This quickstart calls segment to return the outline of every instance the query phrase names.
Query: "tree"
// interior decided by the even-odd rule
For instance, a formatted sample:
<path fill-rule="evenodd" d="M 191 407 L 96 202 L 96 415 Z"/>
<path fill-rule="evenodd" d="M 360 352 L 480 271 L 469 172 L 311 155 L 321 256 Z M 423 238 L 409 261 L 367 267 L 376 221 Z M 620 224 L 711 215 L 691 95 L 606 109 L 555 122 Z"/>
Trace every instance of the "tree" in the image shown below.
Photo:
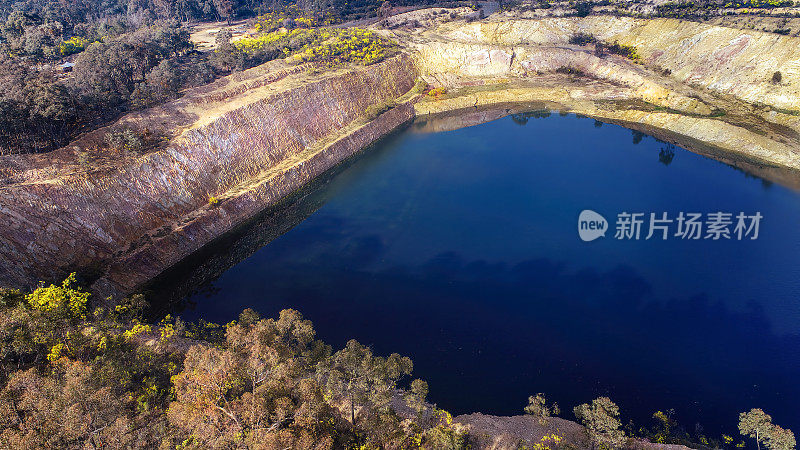
<path fill-rule="evenodd" d="M 75 97 L 50 69 L 37 70 L 24 61 L 7 56 L 0 56 L 0 115 L 0 146 L 6 151 L 14 153 L 32 151 L 50 150 L 64 144 L 71 135 L 80 118 Z"/>
<path fill-rule="evenodd" d="M 212 64 L 219 70 L 223 72 L 229 72 L 243 68 L 245 55 L 231 42 L 232 34 L 229 29 L 221 29 L 214 38 L 217 46 L 211 58 Z"/>
<path fill-rule="evenodd" d="M 133 306 L 137 300 L 118 305 L 119 315 L 99 308 L 88 314 L 89 294 L 78 288 L 74 273 L 59 285 L 42 286 L 24 297 L 19 292 L 5 291 L 0 294 L 3 308 L 0 323 L 0 341 L 2 345 L 3 367 L 12 370 L 0 393 L 0 448 L 114 448 L 153 447 L 168 434 L 162 405 L 168 391 L 171 368 L 177 365 L 176 358 L 166 354 L 157 354 L 148 347 L 136 345 L 125 336 L 131 335 L 118 320 L 123 310 Z"/>
<path fill-rule="evenodd" d="M 614 448 L 621 446 L 625 440 L 625 433 L 620 429 L 621 423 L 619 419 L 619 407 L 607 397 L 600 397 L 592 401 L 592 405 L 586 404 L 582 404 L 574 408 L 574 413 L 580 422 L 584 424 L 594 445 L 597 444 Z"/>
<path fill-rule="evenodd" d="M 668 143 L 667 147 L 660 149 L 658 159 L 659 157 L 659 162 L 667 166 L 673 161 L 675 155 L 674 150 L 674 146 Z"/>
<path fill-rule="evenodd" d="M 137 76 L 138 56 L 133 47 L 119 41 L 113 41 L 109 43 L 94 42 L 77 57 L 74 72 L 74 85 L 76 90 L 84 94 L 94 103 L 114 106 L 125 101 L 134 89 L 136 84 L 141 79 Z"/>
<path fill-rule="evenodd" d="M 165 26 L 141 29 L 133 33 L 126 34 L 105 42 L 94 42 L 83 52 L 78 55 L 75 64 L 73 84 L 76 90 L 96 103 L 115 106 L 128 100 L 139 83 L 146 81 L 148 73 L 156 67 L 164 60 L 181 54 L 191 46 L 188 33 L 185 29 L 170 24 Z M 158 70 L 157 75 L 174 72 L 168 66 Z"/>
<path fill-rule="evenodd" d="M 238 323 L 227 326 L 226 341 L 221 349 L 197 344 L 187 352 L 183 371 L 174 378 L 173 383 L 176 400 L 170 405 L 167 414 L 171 423 L 193 438 L 199 446 L 211 448 L 255 447 L 264 448 L 329 448 L 333 445 L 335 417 L 323 398 L 322 390 L 314 376 L 316 365 L 326 359 L 329 354 L 329 348 L 314 338 L 315 333 L 310 323 L 294 310 L 283 310 L 278 320 L 269 319 L 255 321 L 251 312 L 246 312 Z"/>
<path fill-rule="evenodd" d="M 466 426 L 454 421 L 450 413 L 440 410 L 433 410 L 434 420 L 437 421 L 436 425 L 427 430 L 423 434 L 423 440 L 421 448 L 443 450 L 466 450 L 470 448 L 469 441 L 469 436 L 470 426 Z"/>
<path fill-rule="evenodd" d="M 420 379 L 416 379 L 411 382 L 409 391 L 406 397 L 406 402 L 416 413 L 418 419 L 421 419 L 426 406 L 425 402 L 429 389 L 427 382 Z"/>
<path fill-rule="evenodd" d="M 168 316 L 156 325 L 139 322 L 147 305 L 142 296 L 133 296 L 110 308 L 98 307 L 90 312 L 91 296 L 79 287 L 74 273 L 60 284 L 43 285 L 28 295 L 16 290 L 0 289 L 0 379 L 0 448 L 288 448 L 324 450 L 359 447 L 358 442 L 369 448 L 419 448 L 466 449 L 468 429 L 452 420 L 452 416 L 425 403 L 428 387 L 423 380 L 413 380 L 408 388 L 399 386 L 399 381 L 411 372 L 412 361 L 395 354 L 383 359 L 355 341 L 332 357 L 330 347 L 317 339 L 312 324 L 295 310 L 283 310 L 277 319 L 262 319 L 253 310 L 245 310 L 237 320 L 223 327 L 208 323 L 188 324 Z M 414 419 L 405 408 L 394 409 L 404 400 L 417 413 Z"/>
<path fill-rule="evenodd" d="M 23 89 L 24 102 L 27 106 L 28 116 L 28 121 L 35 132 L 46 140 L 46 148 L 56 148 L 65 143 L 66 138 L 71 137 L 70 129 L 78 122 L 77 109 L 73 97 L 66 87 L 53 78 L 52 74 L 43 73 L 29 80 Z"/>
<path fill-rule="evenodd" d="M 525 413 L 538 418 L 540 424 L 546 423 L 546 418 L 560 414 L 560 410 L 558 404 L 554 402 L 549 407 L 546 403 L 546 399 L 543 393 L 539 393 L 534 396 L 530 396 L 528 400 L 528 404 L 524 409 Z"/>
<path fill-rule="evenodd" d="M 656 442 L 668 442 L 672 434 L 673 429 L 677 427 L 677 422 L 672 417 L 675 411 L 671 409 L 666 411 L 666 413 L 659 410 L 653 414 L 653 418 L 656 419 L 658 424 L 657 433 L 655 434 Z M 700 435 L 702 430 L 697 428 L 697 434 Z"/>
<path fill-rule="evenodd" d="M 578 17 L 585 17 L 592 13 L 593 7 L 593 3 L 590 1 L 580 1 L 575 4 L 574 9 L 575 10 L 574 15 Z"/>
<path fill-rule="evenodd" d="M 176 96 L 184 81 L 180 72 L 176 64 L 169 59 L 163 60 L 146 75 L 145 81 L 138 84 L 132 95 L 132 103 L 136 106 L 141 107 L 165 101 Z"/>
<path fill-rule="evenodd" d="M 775 424 L 767 437 L 766 447 L 773 450 L 791 450 L 795 449 L 796 443 L 795 437 L 792 431 L 788 429 L 785 429 Z"/>
<path fill-rule="evenodd" d="M 398 380 L 412 372 L 413 365 L 410 359 L 395 353 L 386 358 L 374 356 L 371 349 L 351 339 L 343 349 L 335 353 L 330 360 L 330 365 L 320 374 L 325 383 L 327 393 L 334 399 L 334 403 L 346 408 L 349 421 L 353 428 L 361 431 L 364 436 L 370 435 L 379 441 L 399 431 L 399 422 L 390 407 L 390 403 L 397 390 Z M 416 390 L 421 391 L 423 386 L 418 385 Z"/>
<path fill-rule="evenodd" d="M 75 442 L 85 442 L 88 448 L 112 447 L 119 448 L 131 447 L 133 439 L 134 420 L 130 417 L 131 410 L 126 399 L 115 394 L 111 387 L 98 384 L 98 375 L 91 367 L 79 362 L 62 359 L 47 375 L 42 375 L 35 369 L 18 372 L 11 378 L 2 392 L 4 402 L 0 402 L 1 429 L 0 446 L 7 448 L 75 448 Z"/>
<path fill-rule="evenodd" d="M 230 26 L 235 15 L 236 3 L 232 0 L 214 0 L 214 5 L 216 10 L 221 18 L 225 19 Z"/>
<path fill-rule="evenodd" d="M 793 450 L 796 444 L 795 438 L 791 430 L 785 429 L 772 423 L 772 417 L 760 409 L 754 408 L 747 412 L 740 413 L 739 418 L 739 430 L 742 435 L 755 439 L 759 450 L 762 443 L 769 449 L 774 450 Z"/>
<path fill-rule="evenodd" d="M 764 442 L 772 427 L 772 418 L 762 410 L 754 408 L 748 412 L 739 414 L 739 430 L 742 435 L 756 439 L 757 446 L 760 450 L 760 445 Z"/>

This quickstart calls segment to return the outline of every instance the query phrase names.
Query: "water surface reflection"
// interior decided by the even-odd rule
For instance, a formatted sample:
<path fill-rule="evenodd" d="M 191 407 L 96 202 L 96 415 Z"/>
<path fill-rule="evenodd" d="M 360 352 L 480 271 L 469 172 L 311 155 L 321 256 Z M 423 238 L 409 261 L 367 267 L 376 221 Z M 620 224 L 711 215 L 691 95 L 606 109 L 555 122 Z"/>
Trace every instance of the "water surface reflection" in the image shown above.
<path fill-rule="evenodd" d="M 674 408 L 682 423 L 702 423 L 709 432 L 735 434 L 736 413 L 755 406 L 768 410 L 778 423 L 799 430 L 800 312 L 795 296 L 800 289 L 800 195 L 783 185 L 796 186 L 796 174 L 723 158 L 724 164 L 647 136 L 615 125 L 539 111 L 445 132 L 423 134 L 418 131 L 450 129 L 456 122 L 416 124 L 341 168 L 168 274 L 152 291 L 156 298 L 185 298 L 182 316 L 226 323 L 248 306 L 270 316 L 287 307 L 297 308 L 315 323 L 320 337 L 339 347 L 352 337 L 372 345 L 379 353 L 399 352 L 413 356 L 416 375 L 430 382 L 432 400 L 455 412 L 520 413 L 529 394 L 541 391 L 568 408 L 602 394 L 617 400 L 627 417 L 646 424 L 654 410 Z M 582 209 L 593 209 L 612 219 L 620 211 L 664 212 L 760 211 L 765 218 L 757 241 L 616 241 L 610 236 L 587 244 L 578 239 L 575 220 Z M 473 116 L 478 123 L 495 117 L 481 111 Z"/>

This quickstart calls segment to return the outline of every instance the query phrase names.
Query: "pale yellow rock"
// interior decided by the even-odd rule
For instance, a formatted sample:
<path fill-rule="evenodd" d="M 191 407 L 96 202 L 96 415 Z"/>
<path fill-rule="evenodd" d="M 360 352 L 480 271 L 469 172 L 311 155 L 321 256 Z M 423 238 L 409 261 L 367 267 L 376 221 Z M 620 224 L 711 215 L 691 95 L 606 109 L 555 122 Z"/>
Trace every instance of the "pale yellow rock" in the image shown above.
<path fill-rule="evenodd" d="M 800 38 L 783 36 L 772 33 L 749 31 L 671 19 L 640 19 L 606 16 L 591 16 L 583 19 L 571 18 L 515 19 L 466 24 L 453 23 L 444 25 L 436 32 L 446 39 L 458 42 L 474 43 L 479 42 L 501 46 L 532 45 L 549 46 L 566 45 L 571 35 L 578 32 L 589 33 L 602 40 L 634 45 L 647 63 L 670 69 L 674 79 L 738 97 L 749 102 L 757 102 L 782 108 L 800 110 Z M 782 83 L 771 83 L 772 75 L 779 70 L 783 76 Z"/>

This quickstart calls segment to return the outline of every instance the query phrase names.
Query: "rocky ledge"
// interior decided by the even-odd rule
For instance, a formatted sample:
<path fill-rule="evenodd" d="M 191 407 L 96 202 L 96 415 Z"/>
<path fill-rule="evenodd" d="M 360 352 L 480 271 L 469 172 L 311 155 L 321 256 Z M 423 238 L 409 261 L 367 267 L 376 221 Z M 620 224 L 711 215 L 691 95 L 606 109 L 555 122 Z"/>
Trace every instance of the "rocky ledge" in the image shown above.
<path fill-rule="evenodd" d="M 484 450 L 507 450 L 525 448 L 544 448 L 549 448 L 548 442 L 545 437 L 555 435 L 562 439 L 562 445 L 567 448 L 589 449 L 593 447 L 585 428 L 579 424 L 571 421 L 555 417 L 540 419 L 529 415 L 511 416 L 496 416 L 476 413 L 454 417 L 454 421 L 469 427 L 471 442 L 478 448 Z M 630 438 L 624 448 L 635 450 L 689 450 L 689 447 L 681 445 L 659 444 L 640 439 Z"/>

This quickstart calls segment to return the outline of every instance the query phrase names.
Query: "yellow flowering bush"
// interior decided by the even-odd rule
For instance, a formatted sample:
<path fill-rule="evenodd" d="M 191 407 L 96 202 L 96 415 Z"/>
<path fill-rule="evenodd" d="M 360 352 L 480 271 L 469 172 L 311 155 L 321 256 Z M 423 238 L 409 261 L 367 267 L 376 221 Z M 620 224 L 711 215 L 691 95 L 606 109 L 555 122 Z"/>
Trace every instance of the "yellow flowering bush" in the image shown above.
<path fill-rule="evenodd" d="M 69 39 L 62 42 L 59 46 L 59 53 L 64 56 L 66 56 L 77 53 L 82 52 L 86 47 L 90 43 L 85 39 L 78 36 L 74 36 Z"/>
<path fill-rule="evenodd" d="M 437 100 L 441 99 L 447 92 L 445 88 L 443 87 L 439 87 L 432 89 L 428 92 L 428 96 L 429 96 Z"/>
<path fill-rule="evenodd" d="M 71 273 L 59 286 L 52 284 L 46 287 L 41 286 L 26 296 L 26 300 L 31 308 L 49 313 L 63 316 L 67 318 L 83 319 L 86 315 L 88 301 L 90 294 L 72 286 L 77 282 L 75 273 Z"/>
<path fill-rule="evenodd" d="M 317 24 L 316 20 L 312 18 L 298 17 L 294 19 L 294 23 L 301 25 L 311 28 L 312 27 L 317 26 Z"/>
<path fill-rule="evenodd" d="M 294 55 L 296 62 L 320 62 L 330 66 L 334 66 L 349 63 L 355 63 L 363 65 L 370 65 L 381 61 L 395 53 L 397 48 L 396 44 L 382 38 L 373 32 L 365 29 L 350 28 L 344 29 L 321 28 L 317 29 L 296 29 L 289 31 L 274 31 L 265 33 L 253 38 L 245 38 L 233 43 L 237 49 L 248 55 L 252 55 L 272 49 L 280 49 L 286 56 Z"/>
<path fill-rule="evenodd" d="M 538 443 L 536 443 L 532 446 L 532 450 L 554 450 L 559 448 L 559 446 L 563 439 L 563 437 L 555 433 L 551 433 L 542 437 Z"/>
<path fill-rule="evenodd" d="M 790 7 L 794 5 L 793 0 L 745 0 L 743 1 L 729 2 L 725 4 L 724 8 L 762 8 L 766 9 L 780 7 Z"/>
<path fill-rule="evenodd" d="M 371 31 L 362 29 L 342 29 L 336 31 L 336 35 L 331 39 L 326 39 L 319 45 L 307 47 L 301 54 L 303 61 L 320 61 L 331 65 L 335 65 L 352 62 L 364 65 L 370 65 L 381 61 L 392 53 L 393 44 L 381 38 Z"/>
<path fill-rule="evenodd" d="M 136 336 L 143 333 L 147 333 L 151 332 L 151 327 L 148 325 L 137 323 L 130 329 L 123 332 L 123 337 L 126 339 L 131 339 Z"/>
<path fill-rule="evenodd" d="M 275 31 L 283 27 L 289 18 L 289 27 L 312 28 L 319 26 L 328 26 L 333 24 L 342 22 L 342 18 L 332 10 L 328 10 L 323 13 L 321 17 L 307 17 L 302 9 L 294 5 L 287 5 L 258 16 L 254 27 L 257 33 L 267 33 Z"/>
<path fill-rule="evenodd" d="M 175 325 L 174 320 L 172 316 L 168 314 L 164 319 L 162 319 L 159 325 L 160 333 L 160 338 L 161 342 L 166 342 L 175 336 L 176 336 L 177 332 Z"/>
<path fill-rule="evenodd" d="M 437 425 L 425 431 L 423 437 L 429 448 L 452 448 L 456 449 L 463 448 L 468 448 L 468 441 L 469 427 L 454 421 L 451 414 L 446 411 L 435 409 L 433 412 Z"/>
<path fill-rule="evenodd" d="M 259 16 L 256 20 L 254 28 L 258 33 L 268 33 L 277 30 L 283 26 L 283 22 L 289 19 L 297 26 L 312 28 L 318 25 L 317 21 L 313 18 L 304 17 L 301 9 L 296 6 L 290 6 L 279 10 L 275 10 Z"/>
<path fill-rule="evenodd" d="M 66 345 L 62 343 L 59 343 L 53 346 L 52 346 L 50 351 L 47 356 L 47 361 L 54 362 L 61 358 L 64 353 L 65 353 Z"/>
<path fill-rule="evenodd" d="M 233 43 L 235 47 L 246 54 L 253 54 L 271 45 L 276 44 L 281 41 L 286 40 L 295 34 L 303 31 L 301 30 L 294 30 L 290 32 L 271 32 L 263 34 L 253 38 L 243 38 Z"/>

